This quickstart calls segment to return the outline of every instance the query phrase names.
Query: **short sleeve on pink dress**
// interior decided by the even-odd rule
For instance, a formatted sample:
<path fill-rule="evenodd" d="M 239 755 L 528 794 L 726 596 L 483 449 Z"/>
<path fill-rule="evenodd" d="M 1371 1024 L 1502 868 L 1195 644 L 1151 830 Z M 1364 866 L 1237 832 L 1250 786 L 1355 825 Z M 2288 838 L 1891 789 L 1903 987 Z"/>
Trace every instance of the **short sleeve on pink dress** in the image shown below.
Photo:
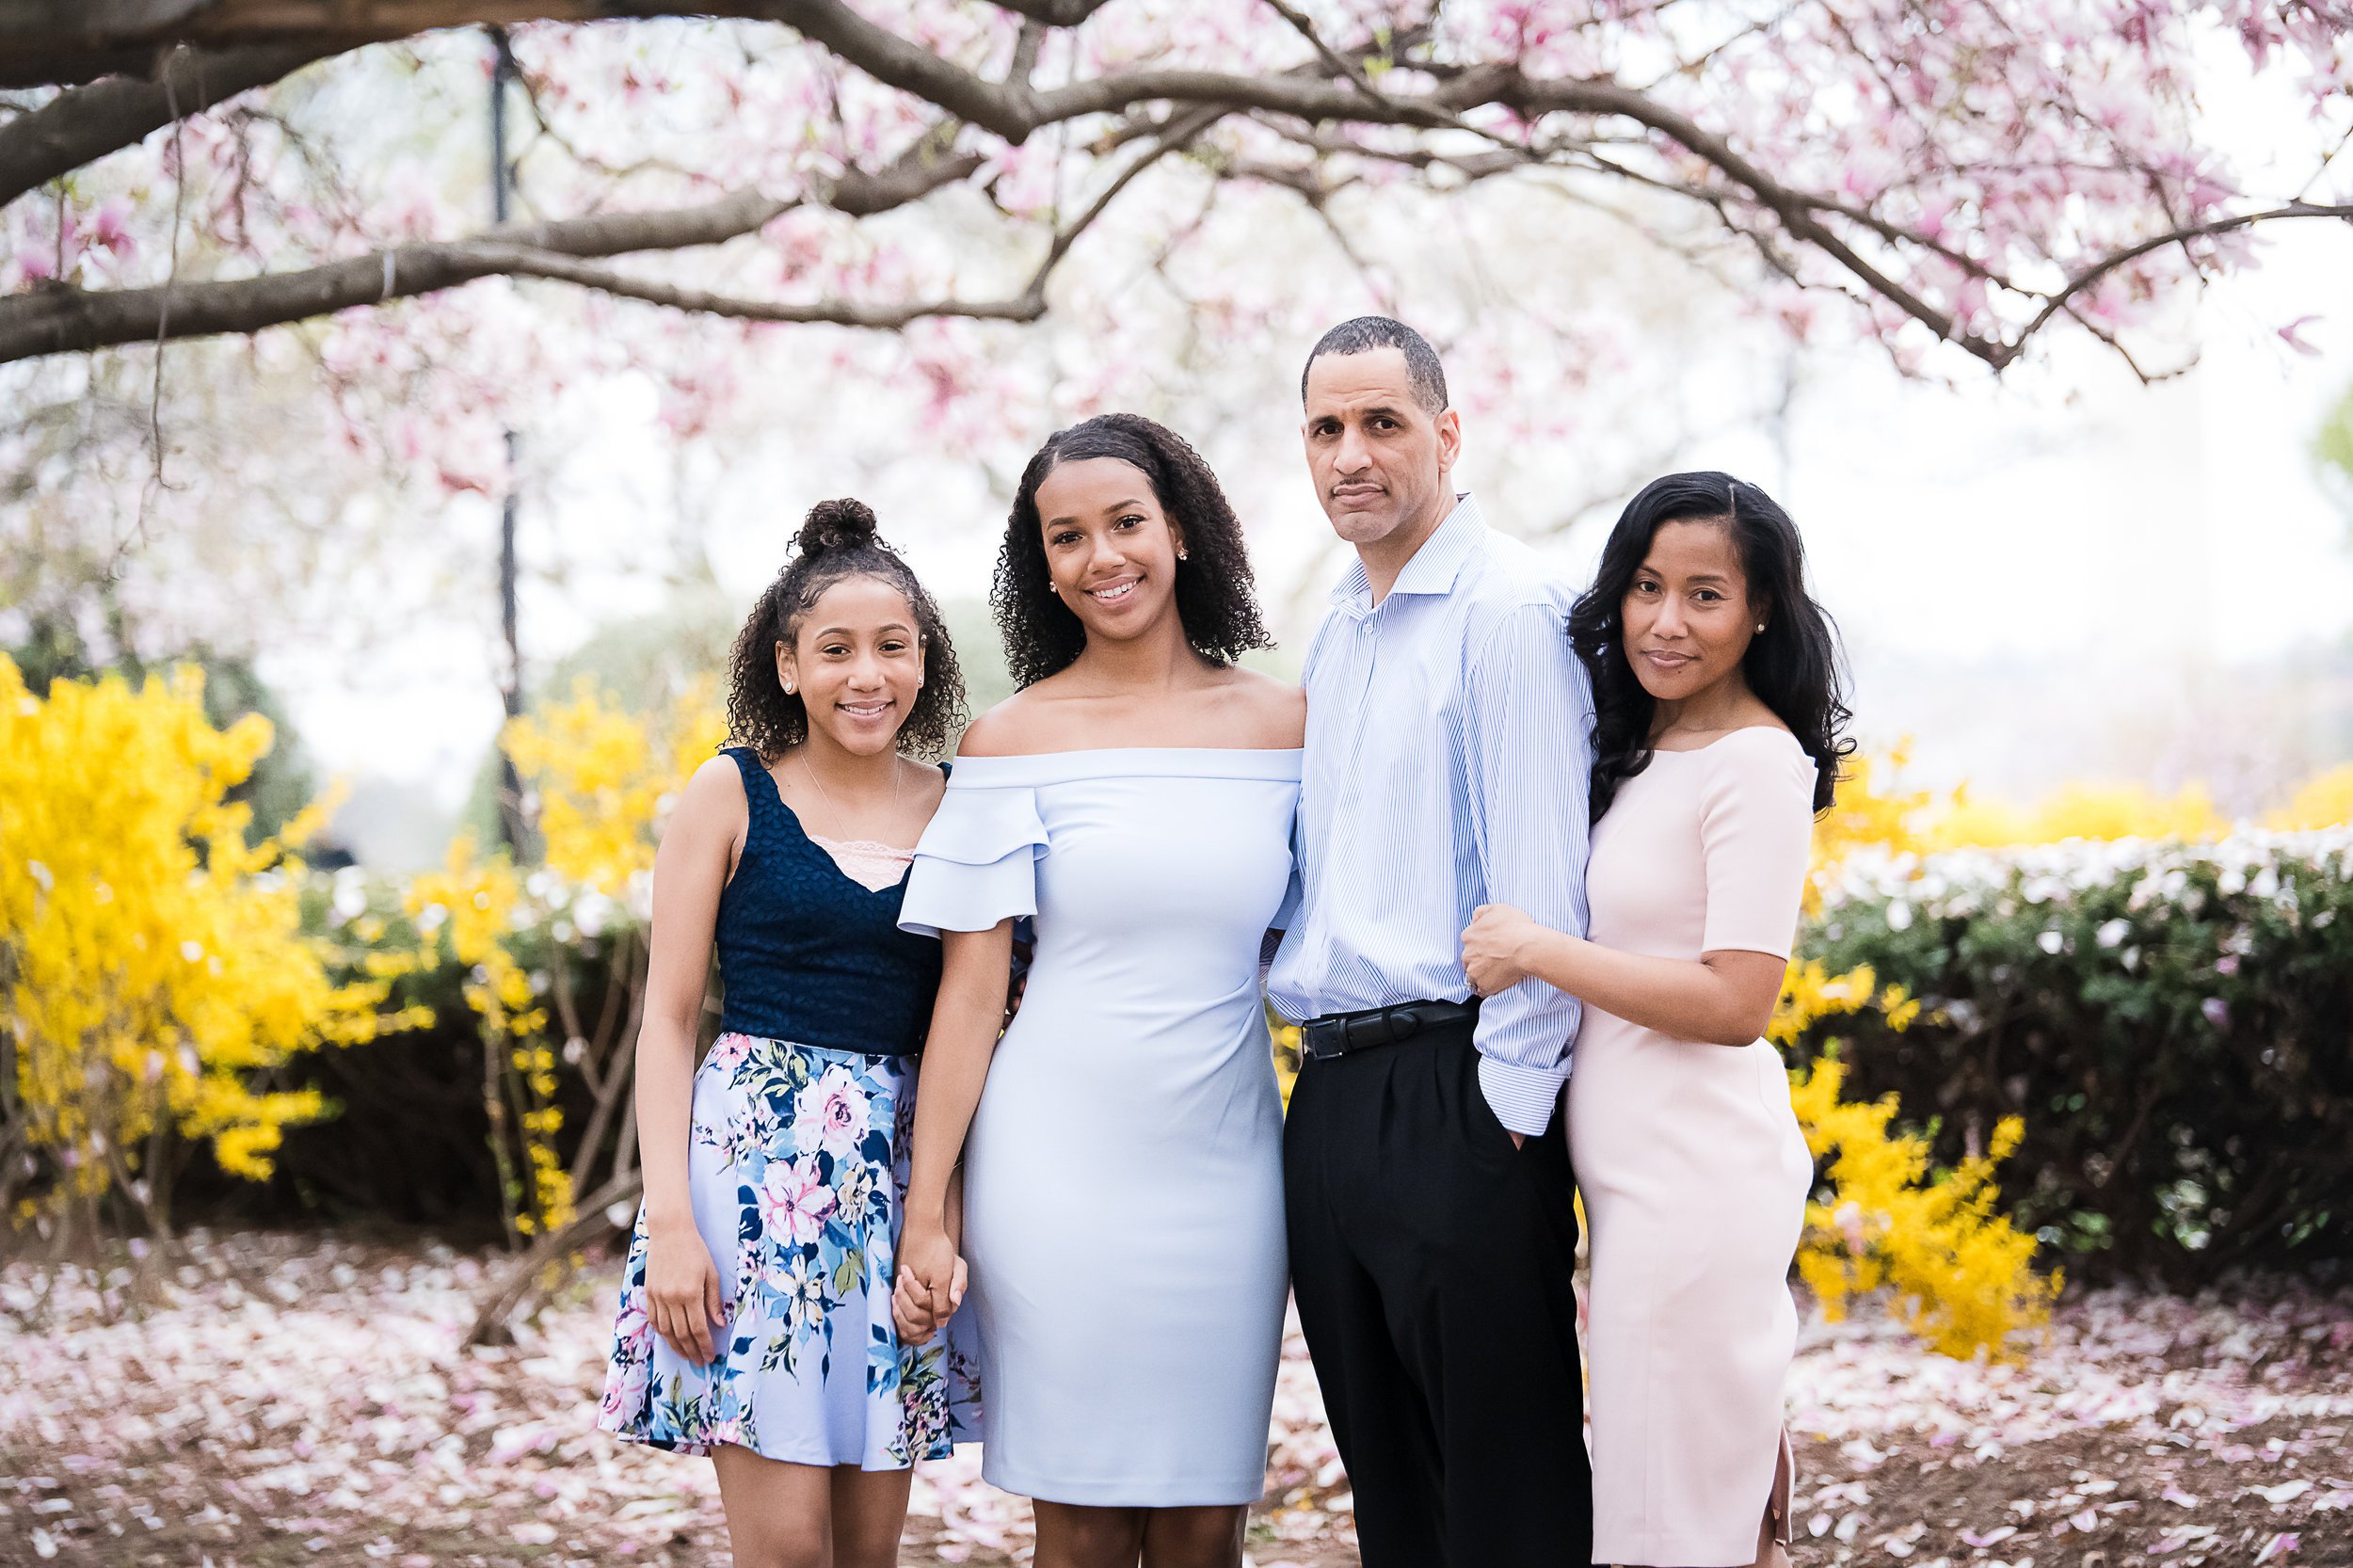
<path fill-rule="evenodd" d="M 1738 730 L 1705 748 L 1701 824 L 1706 895 L 1702 952 L 1747 950 L 1787 959 L 1794 946 L 1811 851 L 1817 774 L 1814 762 L 1789 732 L 1771 726 Z"/>

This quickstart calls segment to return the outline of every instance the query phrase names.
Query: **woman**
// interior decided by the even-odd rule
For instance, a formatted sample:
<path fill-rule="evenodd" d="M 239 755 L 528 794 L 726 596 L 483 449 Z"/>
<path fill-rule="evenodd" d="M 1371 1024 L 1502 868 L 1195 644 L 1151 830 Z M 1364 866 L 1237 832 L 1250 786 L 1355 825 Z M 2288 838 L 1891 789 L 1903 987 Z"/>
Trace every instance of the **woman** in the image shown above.
<path fill-rule="evenodd" d="M 1760 1038 L 1779 995 L 1800 913 L 1814 815 L 1830 804 L 1846 742 L 1833 628 L 1804 589 L 1801 541 L 1792 521 L 1762 490 L 1720 472 L 1694 472 L 1656 480 L 1629 504 L 1607 543 L 1595 584 L 1572 611 L 1570 633 L 1592 676 L 1596 706 L 1588 940 L 1542 928 L 1510 907 L 1482 907 L 1465 935 L 1465 967 L 1482 995 L 1531 975 L 1585 1002 L 1566 1099 L 1571 1152 L 1589 1220 L 1592 1273 L 1588 1336 L 1596 1562 L 1695 1568 L 1785 1562 L 1790 1456 L 1782 1431 L 1782 1384 L 1794 1346 L 1797 1318 L 1786 1282 L 1813 1173 L 1778 1052 Z"/>
<path fill-rule="evenodd" d="M 956 1256 L 946 1211 L 950 1171 L 964 1160 L 971 1319 L 990 1391 L 983 1473 L 994 1485 L 1035 1498 L 1038 1568 L 1231 1568 L 1240 1561 L 1244 1508 L 1260 1496 L 1286 1290 L 1278 1099 L 1258 984 L 1258 951 L 1287 892 L 1305 714 L 1299 691 L 1230 663 L 1265 643 L 1240 527 L 1212 473 L 1189 445 L 1147 419 L 1110 414 L 1057 433 L 1028 464 L 1012 509 L 992 594 L 1018 691 L 967 731 L 942 808 L 920 844 L 902 923 L 942 936 L 944 973 L 926 1052 L 898 1291 L 904 1327 L 914 1336 L 952 1309 Z M 999 1039 L 1015 923 L 1034 915 L 1034 949 L 1019 1011 Z"/>
<path fill-rule="evenodd" d="M 856 501 L 831 501 L 810 511 L 789 564 L 759 600 L 730 655 L 729 745 L 686 784 L 656 856 L 646 1017 L 638 1037 L 636 1102 L 645 1194 L 632 1244 L 600 1426 L 660 1448 L 712 1455 L 736 1561 L 743 1568 L 880 1568 L 896 1562 L 914 1461 L 952 1451 L 948 1351 L 902 1345 L 888 1307 L 916 1064 L 940 971 L 938 944 L 898 928 L 907 864 L 943 793 L 942 771 L 908 756 L 938 755 L 964 718 L 961 678 L 939 611 L 904 563 L 876 537 L 874 516 Z M 697 1072 L 694 1058 L 713 940 L 727 990 L 720 1035 Z"/>

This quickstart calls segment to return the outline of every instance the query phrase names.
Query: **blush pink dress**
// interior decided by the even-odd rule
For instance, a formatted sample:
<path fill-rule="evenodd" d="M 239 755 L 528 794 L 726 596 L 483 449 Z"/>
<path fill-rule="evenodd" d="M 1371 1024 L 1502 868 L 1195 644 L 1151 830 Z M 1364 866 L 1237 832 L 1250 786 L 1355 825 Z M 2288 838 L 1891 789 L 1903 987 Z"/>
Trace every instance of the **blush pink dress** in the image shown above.
<path fill-rule="evenodd" d="M 1566 1097 L 1571 1149 L 1587 1215 L 1591 1266 L 1588 1351 L 1596 1562 L 1710 1568 L 1751 1563 L 1781 1455 L 1784 1380 L 1794 1348 L 1798 1318 L 1787 1282 L 1813 1172 L 1778 1051 L 1764 1040 L 1735 1048 L 1675 1039 L 1586 1006 Z M 1661 753 L 1622 787 L 1593 833 L 1588 878 L 1591 939 L 1609 948 L 1688 961 L 1722 949 L 1788 956 L 1798 922 L 1813 824 L 1814 764 L 1789 732 L 1766 726 L 1735 731 L 1698 750 Z"/>

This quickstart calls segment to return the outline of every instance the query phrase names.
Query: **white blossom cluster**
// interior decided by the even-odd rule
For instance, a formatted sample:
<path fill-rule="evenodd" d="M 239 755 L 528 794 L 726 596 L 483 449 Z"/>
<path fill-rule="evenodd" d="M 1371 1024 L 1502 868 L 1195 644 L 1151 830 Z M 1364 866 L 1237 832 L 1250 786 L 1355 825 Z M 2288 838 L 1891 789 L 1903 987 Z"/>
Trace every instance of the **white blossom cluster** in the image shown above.
<path fill-rule="evenodd" d="M 1843 907 L 1881 905 L 1893 929 L 1908 929 L 1915 918 L 2013 917 L 2026 906 L 2070 907 L 2090 893 L 2130 883 L 2127 908 L 2137 914 L 2163 906 L 2198 916 L 2212 896 L 2269 902 L 2292 920 L 2320 881 L 2353 884 L 2353 823 L 2315 830 L 2278 833 L 2243 826 L 2220 840 L 2202 842 L 2140 839 L 2082 840 L 1996 849 L 1972 848 L 1924 854 L 1870 849 L 1855 853 L 1822 874 L 1823 922 L 1835 923 Z M 2127 936 L 2131 922 L 2118 920 L 2102 926 L 2101 946 L 2115 947 Z M 2312 916 L 2314 925 L 2327 924 L 2334 911 L 2323 907 Z"/>

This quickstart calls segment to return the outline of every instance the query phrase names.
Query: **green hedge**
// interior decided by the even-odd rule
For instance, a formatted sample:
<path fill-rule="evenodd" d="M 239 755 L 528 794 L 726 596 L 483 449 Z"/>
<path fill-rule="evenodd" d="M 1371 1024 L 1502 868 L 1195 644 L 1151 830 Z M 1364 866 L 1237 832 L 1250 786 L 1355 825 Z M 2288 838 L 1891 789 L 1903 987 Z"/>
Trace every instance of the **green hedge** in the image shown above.
<path fill-rule="evenodd" d="M 2006 1205 L 2082 1275 L 2146 1274 L 2187 1284 L 2232 1266 L 2297 1266 L 2353 1256 L 2353 827 L 2301 834 L 2251 834 L 2211 844 L 2078 841 L 2018 850 L 1896 857 L 1847 869 L 1807 946 L 1836 970 L 1865 965 L 1923 1000 L 1922 1018 L 1900 1033 L 1874 1016 L 1823 1020 L 1801 1045 L 1809 1054 L 1835 1048 L 1849 1064 L 1856 1095 L 1897 1094 L 1908 1123 L 1929 1128 L 1945 1160 L 1979 1145 L 2000 1116 L 2022 1116 L 2025 1140 L 2000 1174 Z"/>
<path fill-rule="evenodd" d="M 1873 1014 L 1825 1020 L 1800 1044 L 1801 1054 L 1838 1050 L 1859 1096 L 1898 1095 L 1905 1123 L 1927 1128 L 1948 1161 L 1979 1145 L 2001 1116 L 2022 1116 L 2025 1140 L 2000 1173 L 2006 1206 L 2080 1277 L 2137 1273 L 2189 1284 L 2233 1265 L 2296 1266 L 2353 1256 L 2353 827 L 2307 834 L 2250 836 L 2211 845 L 2078 842 L 2001 853 L 1971 852 L 1850 865 L 1804 946 L 1837 970 L 1866 964 L 1925 1002 L 1919 1021 L 1898 1033 Z M 434 1029 L 297 1059 L 283 1078 L 318 1086 L 342 1108 L 337 1120 L 291 1132 L 274 1181 L 262 1188 L 219 1177 L 200 1160 L 184 1178 L 183 1208 L 241 1219 L 375 1218 L 497 1233 L 500 1202 L 482 1097 L 483 1050 L 453 967 L 411 976 L 402 988 L 440 1012 Z M 560 938 L 584 1009 L 601 1013 L 609 948 L 553 920 L 523 935 L 525 962 L 543 974 Z M 380 884 L 361 902 L 346 871 L 320 895 L 321 920 L 351 941 L 360 903 L 380 913 L 398 901 Z M 570 1164 L 587 1117 L 585 1089 L 566 1070 L 561 1155 Z M 392 948 L 414 943 L 413 932 L 395 917 L 377 939 Z"/>

